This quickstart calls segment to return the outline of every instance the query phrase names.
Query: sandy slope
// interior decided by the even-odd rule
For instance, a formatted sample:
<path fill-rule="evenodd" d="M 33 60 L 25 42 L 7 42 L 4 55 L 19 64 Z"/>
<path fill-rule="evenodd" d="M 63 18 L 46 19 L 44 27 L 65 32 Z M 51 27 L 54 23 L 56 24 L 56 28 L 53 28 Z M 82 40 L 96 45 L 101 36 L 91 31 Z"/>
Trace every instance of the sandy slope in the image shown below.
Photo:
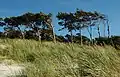
<path fill-rule="evenodd" d="M 22 70 L 25 69 L 24 66 L 16 64 L 12 64 L 10 65 L 3 62 L 4 63 L 0 63 L 0 77 L 5 77 L 12 76 L 12 77 L 16 75 L 20 75 Z"/>

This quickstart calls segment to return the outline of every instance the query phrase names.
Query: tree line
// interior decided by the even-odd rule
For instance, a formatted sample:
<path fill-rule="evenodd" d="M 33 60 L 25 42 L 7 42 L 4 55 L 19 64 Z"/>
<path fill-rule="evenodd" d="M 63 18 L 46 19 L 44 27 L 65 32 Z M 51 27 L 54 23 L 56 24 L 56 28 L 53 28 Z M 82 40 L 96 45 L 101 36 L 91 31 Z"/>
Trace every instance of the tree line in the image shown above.
<path fill-rule="evenodd" d="M 52 41 L 52 39 L 55 43 L 56 41 L 65 42 L 71 42 L 80 43 L 81 45 L 87 42 L 88 43 L 92 43 L 92 44 L 97 40 L 101 39 L 103 37 L 110 39 L 110 29 L 108 17 L 105 15 L 96 11 L 92 12 L 83 11 L 83 10 L 76 9 L 76 11 L 74 12 L 58 12 L 58 14 L 56 16 L 57 20 L 58 18 L 58 23 L 62 28 L 58 30 L 60 31 L 64 29 L 66 29 L 68 30 L 68 34 L 64 37 L 64 36 L 57 35 L 54 31 L 54 26 L 52 24 L 52 13 L 46 14 L 42 12 L 37 13 L 33 13 L 29 12 L 19 16 L 8 17 L 4 18 L 0 18 L 0 26 L 5 30 L 2 32 L 0 32 L 0 36 L 4 38 L 13 38 L 30 39 L 35 39 L 40 41 L 43 40 Z M 96 28 L 98 36 L 94 41 L 92 31 L 93 33 L 93 28 Z M 90 39 L 83 35 L 82 32 L 85 28 L 88 31 Z M 102 36 L 100 29 L 101 26 L 103 26 L 103 30 L 104 36 Z M 77 32 L 76 35 L 73 35 L 73 31 Z M 107 37 L 106 34 L 106 30 L 107 32 Z"/>

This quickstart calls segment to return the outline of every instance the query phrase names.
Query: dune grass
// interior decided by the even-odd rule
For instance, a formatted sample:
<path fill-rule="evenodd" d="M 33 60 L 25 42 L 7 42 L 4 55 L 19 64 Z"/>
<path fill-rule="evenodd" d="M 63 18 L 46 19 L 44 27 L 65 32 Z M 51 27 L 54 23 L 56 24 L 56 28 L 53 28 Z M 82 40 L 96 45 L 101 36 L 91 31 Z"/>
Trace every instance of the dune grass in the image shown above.
<path fill-rule="evenodd" d="M 67 44 L 61 43 L 43 42 L 41 43 L 37 41 L 31 40 L 12 39 L 0 39 L 0 58 L 3 58 L 11 59 L 19 63 L 25 64 L 26 69 L 25 72 L 27 76 L 28 77 L 120 77 L 120 51 L 113 48 L 114 47 L 108 46 L 103 47 L 97 46 L 87 46 L 85 45 L 81 46 L 77 44 Z M 3 59 L 0 59 L 1 60 Z"/>

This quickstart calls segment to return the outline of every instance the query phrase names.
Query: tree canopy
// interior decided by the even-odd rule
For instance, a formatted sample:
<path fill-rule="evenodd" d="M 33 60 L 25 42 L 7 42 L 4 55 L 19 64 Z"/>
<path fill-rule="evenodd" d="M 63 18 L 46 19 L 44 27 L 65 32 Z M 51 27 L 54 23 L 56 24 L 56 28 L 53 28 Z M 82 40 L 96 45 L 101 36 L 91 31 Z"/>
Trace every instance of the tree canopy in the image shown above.
<path fill-rule="evenodd" d="M 40 40 L 51 40 L 55 41 L 57 38 L 57 40 L 61 40 L 63 41 L 68 40 L 72 42 L 79 41 L 82 45 L 82 43 L 84 40 L 84 38 L 86 38 L 82 32 L 85 29 L 87 29 L 88 32 L 90 37 L 90 40 L 86 39 L 89 41 L 92 41 L 93 39 L 92 30 L 93 32 L 93 27 L 97 28 L 97 31 L 99 38 L 103 36 L 101 36 L 100 27 L 102 26 L 101 23 L 104 25 L 104 37 L 106 29 L 108 32 L 108 36 L 110 36 L 109 24 L 107 16 L 96 11 L 92 12 L 83 11 L 83 10 L 76 9 L 76 11 L 74 12 L 58 12 L 58 14 L 56 16 L 57 20 L 58 18 L 58 23 L 62 28 L 59 29 L 59 31 L 62 31 L 63 29 L 67 29 L 69 33 L 65 36 L 59 36 L 55 34 L 54 30 L 54 26 L 52 24 L 52 14 L 50 13 L 46 14 L 42 12 L 37 13 L 33 13 L 29 12 L 23 14 L 19 16 L 8 17 L 4 18 L 0 18 L 0 25 L 4 30 L 3 35 L 5 36 L 12 35 L 8 37 L 19 37 L 20 35 L 20 38 L 34 38 Z M 77 32 L 75 36 L 73 33 L 73 31 Z M 24 29 L 22 28 L 23 26 L 24 28 Z M 107 25 L 107 30 L 106 28 Z M 66 38 L 67 36 L 67 40 Z"/>

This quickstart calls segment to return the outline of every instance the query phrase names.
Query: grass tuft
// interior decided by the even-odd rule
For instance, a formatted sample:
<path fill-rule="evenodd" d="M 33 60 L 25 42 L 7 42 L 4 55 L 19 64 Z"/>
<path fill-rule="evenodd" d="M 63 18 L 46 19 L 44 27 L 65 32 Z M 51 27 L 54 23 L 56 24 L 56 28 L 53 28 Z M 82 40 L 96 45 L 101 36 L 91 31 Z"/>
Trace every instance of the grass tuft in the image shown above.
<path fill-rule="evenodd" d="M 119 50 L 115 50 L 113 47 L 109 46 L 102 47 L 98 46 L 87 46 L 85 45 L 81 46 L 77 44 L 71 44 L 57 43 L 55 44 L 51 42 L 43 42 L 41 43 L 37 41 L 32 40 L 28 40 L 14 39 L 15 40 L 9 39 L 0 39 L 1 46 L 4 45 L 7 47 L 5 49 L 1 47 L 0 48 L 0 60 L 4 57 L 26 65 L 26 69 L 25 72 L 27 76 L 28 77 L 120 77 L 120 52 Z"/>

